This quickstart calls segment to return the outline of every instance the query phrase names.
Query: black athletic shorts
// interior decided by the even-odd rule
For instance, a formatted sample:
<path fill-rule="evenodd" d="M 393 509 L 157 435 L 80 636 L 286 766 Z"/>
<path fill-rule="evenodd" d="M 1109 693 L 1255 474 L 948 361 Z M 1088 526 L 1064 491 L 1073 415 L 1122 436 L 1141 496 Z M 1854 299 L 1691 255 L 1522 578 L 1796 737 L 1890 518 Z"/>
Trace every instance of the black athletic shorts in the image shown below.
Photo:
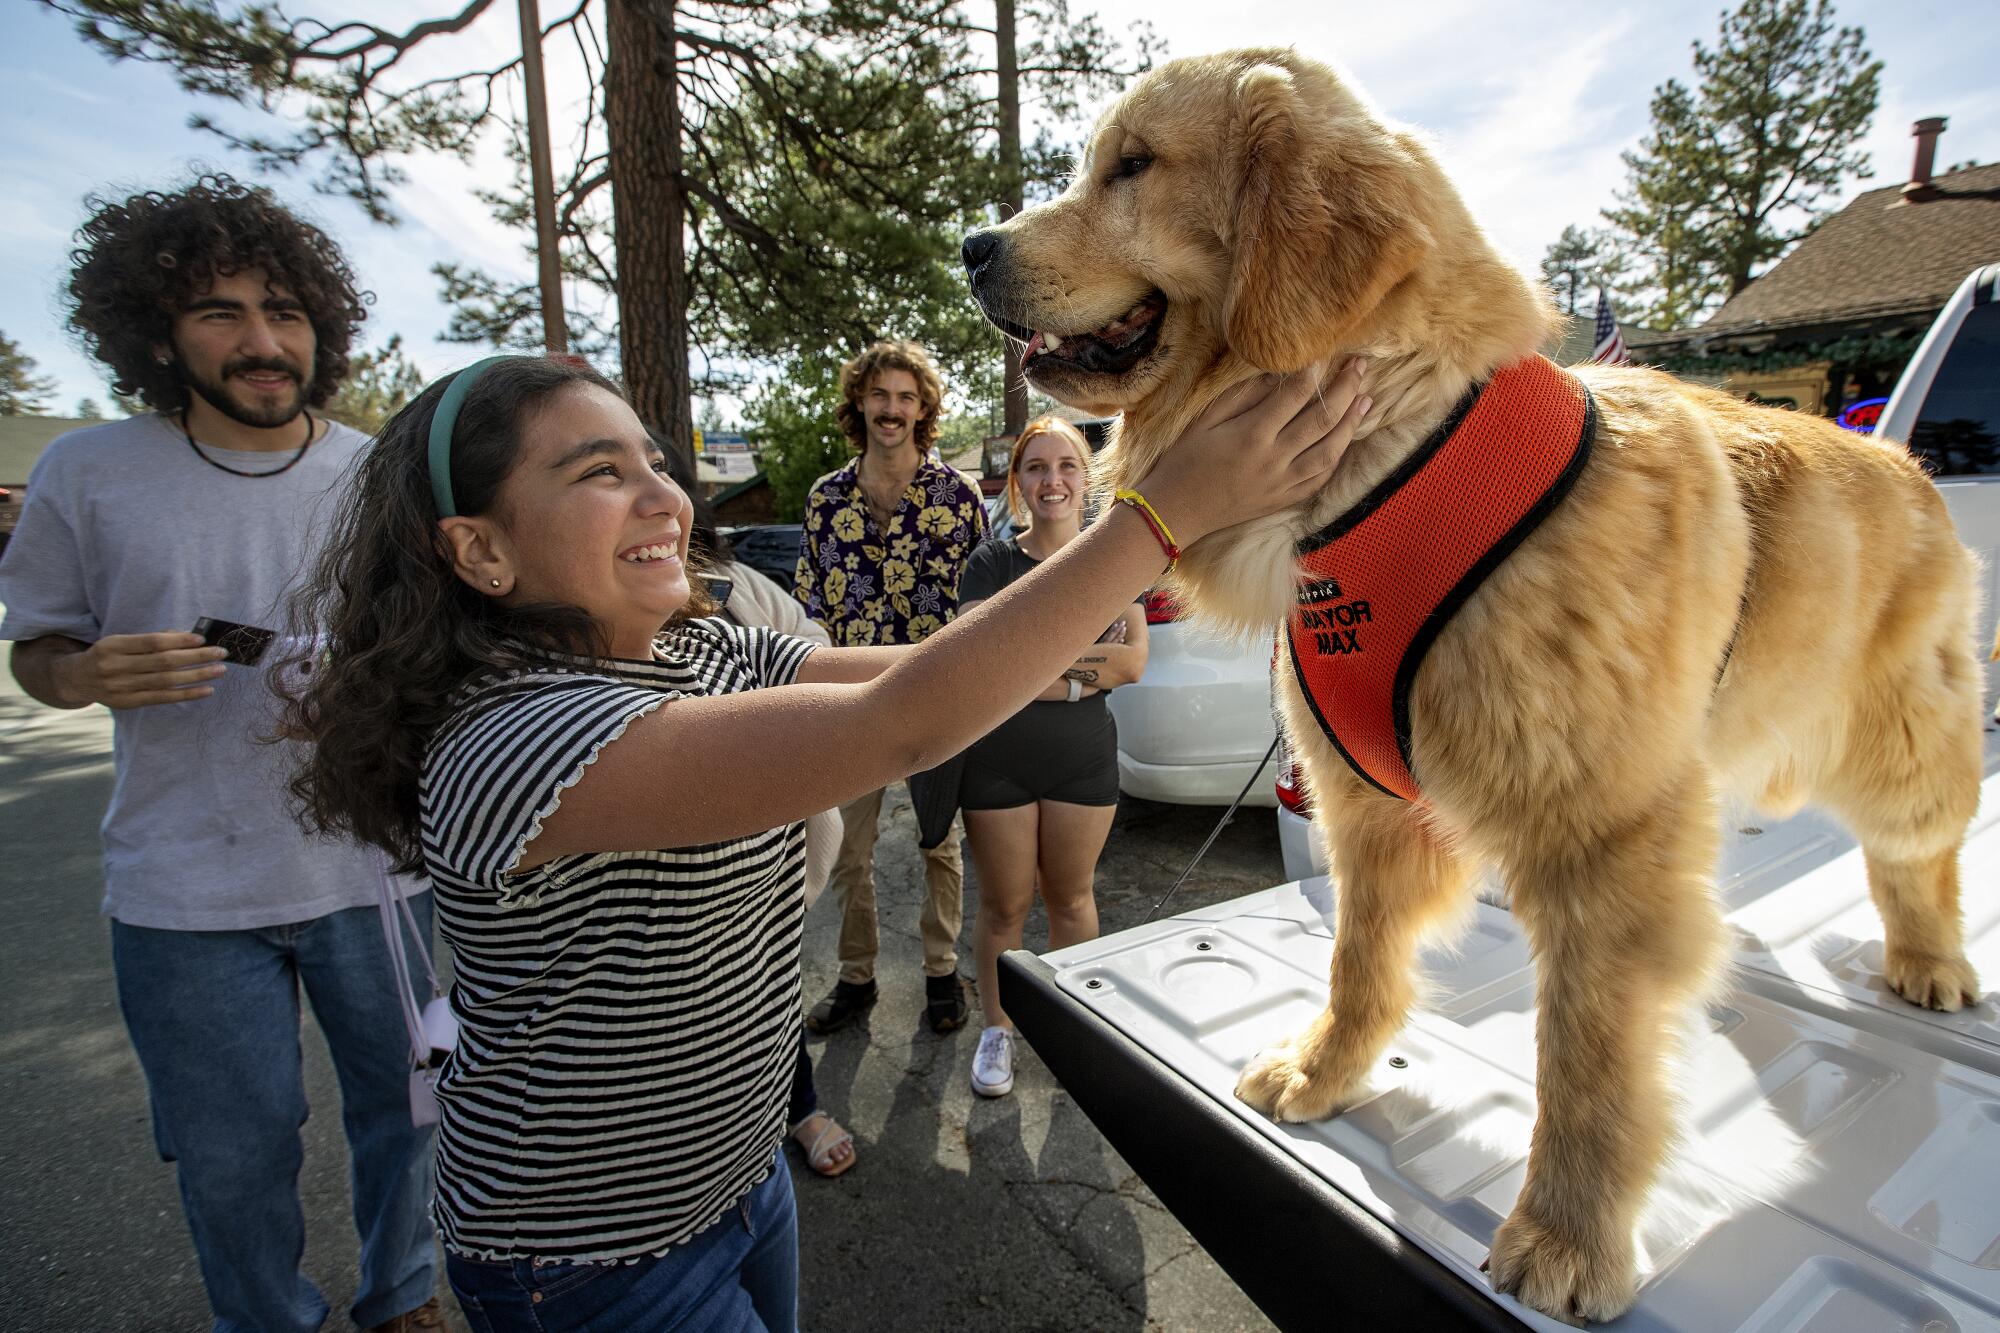
<path fill-rule="evenodd" d="M 964 810 L 1011 809 L 1046 799 L 1088 806 L 1115 806 L 1119 795 L 1116 726 L 1103 693 L 1077 701 L 1035 701 L 976 743 L 967 754 L 961 783 L 960 804 Z"/>

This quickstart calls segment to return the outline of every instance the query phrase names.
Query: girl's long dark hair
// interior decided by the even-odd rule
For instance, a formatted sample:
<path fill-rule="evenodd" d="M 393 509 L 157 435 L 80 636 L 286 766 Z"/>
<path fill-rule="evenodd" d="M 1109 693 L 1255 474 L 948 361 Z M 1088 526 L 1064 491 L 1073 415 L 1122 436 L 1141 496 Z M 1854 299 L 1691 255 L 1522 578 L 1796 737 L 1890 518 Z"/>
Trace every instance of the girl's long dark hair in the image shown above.
<path fill-rule="evenodd" d="M 467 586 L 454 571 L 452 550 L 440 532 L 428 471 L 428 430 L 449 377 L 433 384 L 391 419 L 346 479 L 322 553 L 289 604 L 289 630 L 301 653 L 273 674 L 285 702 L 283 734 L 310 742 L 309 756 L 289 783 L 303 823 L 322 834 L 347 834 L 387 850 L 402 873 L 422 868 L 417 788 L 425 749 L 436 728 L 453 712 L 453 692 L 475 675 L 531 666 L 553 654 L 600 659 L 609 653 L 606 636 L 583 609 L 557 604 L 505 607 Z M 565 388 L 587 385 L 617 394 L 615 386 L 581 360 L 523 356 L 486 369 L 463 404 L 453 430 L 452 481 L 458 507 L 465 516 L 487 512 L 520 451 L 522 427 L 532 413 Z"/>

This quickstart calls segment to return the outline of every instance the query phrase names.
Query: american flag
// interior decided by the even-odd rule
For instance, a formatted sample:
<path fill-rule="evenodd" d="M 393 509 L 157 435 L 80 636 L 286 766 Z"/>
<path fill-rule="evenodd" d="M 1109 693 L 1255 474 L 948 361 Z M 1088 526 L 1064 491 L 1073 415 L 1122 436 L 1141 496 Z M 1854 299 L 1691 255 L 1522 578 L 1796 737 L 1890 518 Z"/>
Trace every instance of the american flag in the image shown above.
<path fill-rule="evenodd" d="M 1598 301 L 1594 322 L 1594 347 L 1588 362 L 1611 364 L 1629 364 L 1631 360 L 1613 314 L 1608 294 L 1601 286 L 1597 292 Z"/>

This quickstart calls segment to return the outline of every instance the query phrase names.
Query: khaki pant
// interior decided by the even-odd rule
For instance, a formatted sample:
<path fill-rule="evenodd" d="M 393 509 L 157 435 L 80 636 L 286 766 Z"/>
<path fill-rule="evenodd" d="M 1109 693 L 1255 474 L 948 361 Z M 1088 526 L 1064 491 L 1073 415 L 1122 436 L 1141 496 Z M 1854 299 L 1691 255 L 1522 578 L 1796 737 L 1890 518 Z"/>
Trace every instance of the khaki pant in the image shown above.
<path fill-rule="evenodd" d="M 838 855 L 828 885 L 843 911 L 839 945 L 840 980 L 859 984 L 872 980 L 880 942 L 872 859 L 883 792 L 879 789 L 841 807 L 843 831 Z M 923 852 L 926 894 L 919 919 L 926 977 L 951 976 L 957 968 L 956 941 L 962 925 L 963 873 L 959 843 L 961 824 L 956 815 L 950 833 L 939 847 Z"/>

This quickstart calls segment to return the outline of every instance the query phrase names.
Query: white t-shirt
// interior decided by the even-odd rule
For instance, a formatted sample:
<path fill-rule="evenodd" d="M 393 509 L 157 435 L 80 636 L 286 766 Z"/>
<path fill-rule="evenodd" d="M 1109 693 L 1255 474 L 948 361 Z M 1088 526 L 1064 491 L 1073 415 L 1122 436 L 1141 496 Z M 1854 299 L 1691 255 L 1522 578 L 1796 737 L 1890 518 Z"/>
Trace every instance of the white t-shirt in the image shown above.
<path fill-rule="evenodd" d="M 50 444 L 31 474 L 23 514 L 0 563 L 0 639 L 27 640 L 55 634 L 90 643 L 109 635 L 191 629 L 202 616 L 285 630 L 284 602 L 315 552 L 324 508 L 345 498 L 340 482 L 369 439 L 334 423 L 293 468 L 276 476 L 238 478 L 197 458 L 175 419 L 150 414 L 66 434 Z M 388 859 L 373 848 L 306 835 L 292 814 L 285 786 L 301 753 L 296 742 L 259 743 L 275 731 L 280 709 L 267 675 L 289 646 L 280 639 L 255 667 L 232 665 L 206 699 L 115 712 L 115 787 L 102 827 L 106 874 L 105 913 L 126 924 L 164 929 L 231 930 L 294 923 L 374 902 Z M 289 455 L 207 449 L 209 457 L 243 470 L 269 470 Z M 398 882 L 405 893 L 428 887 L 419 878 Z"/>

